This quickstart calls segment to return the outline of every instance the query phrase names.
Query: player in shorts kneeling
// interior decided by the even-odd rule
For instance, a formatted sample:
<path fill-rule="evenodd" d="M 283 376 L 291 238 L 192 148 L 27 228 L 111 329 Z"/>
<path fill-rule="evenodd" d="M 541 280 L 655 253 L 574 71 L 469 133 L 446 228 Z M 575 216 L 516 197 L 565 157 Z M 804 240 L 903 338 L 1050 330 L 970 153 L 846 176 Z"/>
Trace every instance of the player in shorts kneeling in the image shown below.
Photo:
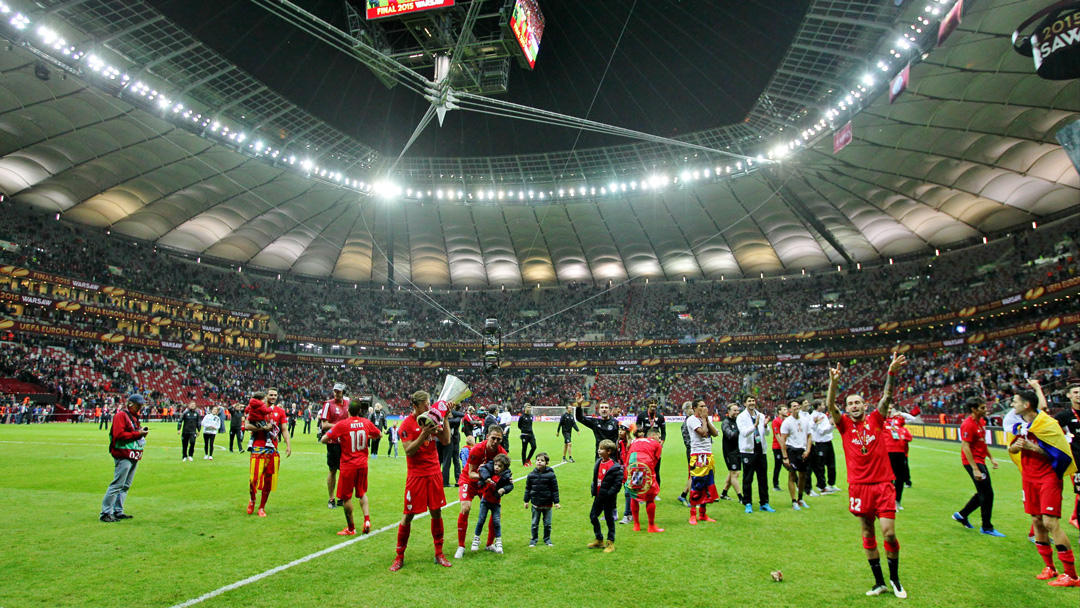
<path fill-rule="evenodd" d="M 882 572 L 876 538 L 876 518 L 880 523 L 889 570 L 890 585 L 896 597 L 903 599 L 908 596 L 899 579 L 899 545 L 895 532 L 896 503 L 895 490 L 892 483 L 894 479 L 885 442 L 886 425 L 885 421 L 892 399 L 896 373 L 906 362 L 905 356 L 894 352 L 889 365 L 882 397 L 876 409 L 867 414 L 865 401 L 859 393 L 846 396 L 846 413 L 841 413 L 837 407 L 836 400 L 841 371 L 839 364 L 829 369 L 828 408 L 837 429 L 841 433 L 847 468 L 849 491 L 849 510 L 860 519 L 864 550 L 875 579 L 874 587 L 865 594 L 874 597 L 888 590 Z"/>

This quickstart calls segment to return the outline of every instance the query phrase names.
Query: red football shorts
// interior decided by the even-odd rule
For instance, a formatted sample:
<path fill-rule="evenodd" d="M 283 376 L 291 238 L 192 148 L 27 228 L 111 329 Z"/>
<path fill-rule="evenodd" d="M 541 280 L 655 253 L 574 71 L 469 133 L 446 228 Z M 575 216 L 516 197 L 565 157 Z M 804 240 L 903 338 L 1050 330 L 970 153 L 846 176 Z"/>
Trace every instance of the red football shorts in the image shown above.
<path fill-rule="evenodd" d="M 464 483 L 460 483 L 459 479 L 459 500 L 462 502 L 471 502 L 474 498 L 482 496 L 482 491 L 478 484 L 474 482 Z"/>
<path fill-rule="evenodd" d="M 417 477 L 407 476 L 405 488 L 404 514 L 417 514 L 441 508 L 446 506 L 446 502 L 441 473 Z"/>
<path fill-rule="evenodd" d="M 336 495 L 339 500 L 349 500 L 354 494 L 357 498 L 361 498 L 367 493 L 368 479 L 368 467 L 358 467 L 356 468 L 344 468 L 340 469 L 338 479 Z"/>
<path fill-rule="evenodd" d="M 872 484 L 849 484 L 849 511 L 858 517 L 869 516 L 887 519 L 895 519 L 896 511 L 896 498 L 895 489 L 891 481 Z"/>
<path fill-rule="evenodd" d="M 1022 481 L 1022 485 L 1025 513 L 1032 515 L 1047 515 L 1059 518 L 1063 516 L 1061 508 L 1062 502 L 1063 482 L 1060 478 L 1055 480 L 1037 481 Z"/>

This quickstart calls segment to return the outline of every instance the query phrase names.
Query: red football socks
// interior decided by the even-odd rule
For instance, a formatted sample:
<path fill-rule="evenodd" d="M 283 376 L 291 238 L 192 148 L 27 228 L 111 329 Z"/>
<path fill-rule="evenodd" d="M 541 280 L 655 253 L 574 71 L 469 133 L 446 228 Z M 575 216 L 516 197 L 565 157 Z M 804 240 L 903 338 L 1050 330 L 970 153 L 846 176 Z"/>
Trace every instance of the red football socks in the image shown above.
<path fill-rule="evenodd" d="M 254 501 L 256 497 L 256 492 L 254 483 L 249 483 L 249 489 L 250 501 Z"/>
<path fill-rule="evenodd" d="M 1077 573 L 1075 567 L 1074 559 L 1072 550 L 1062 551 L 1063 546 L 1057 546 L 1058 558 L 1062 563 L 1064 573 L 1074 578 L 1077 578 Z"/>
<path fill-rule="evenodd" d="M 457 522 L 458 544 L 459 547 L 465 547 L 468 529 L 468 524 L 469 518 L 467 513 L 459 513 Z"/>
<path fill-rule="evenodd" d="M 640 508 L 638 502 L 635 500 L 631 502 L 631 511 L 634 524 L 639 524 L 639 514 Z"/>
<path fill-rule="evenodd" d="M 399 524 L 396 550 L 398 556 L 403 556 L 407 546 L 410 534 L 411 524 Z"/>
<path fill-rule="evenodd" d="M 651 527 L 655 525 L 655 520 L 656 506 L 654 502 L 647 502 L 646 505 L 646 509 L 648 521 L 648 525 Z M 635 513 L 635 521 L 637 521 L 636 511 Z"/>
<path fill-rule="evenodd" d="M 270 494 L 270 490 L 264 489 L 261 493 L 260 503 L 259 508 L 261 509 L 265 507 L 267 501 Z"/>
<path fill-rule="evenodd" d="M 435 551 L 435 555 L 442 555 L 443 551 L 444 537 L 444 524 L 441 517 L 437 519 L 432 519 L 430 527 L 434 543 Z"/>
<path fill-rule="evenodd" d="M 1048 543 L 1035 542 L 1037 551 L 1042 558 L 1046 566 L 1054 570 L 1053 551 L 1051 547 Z"/>

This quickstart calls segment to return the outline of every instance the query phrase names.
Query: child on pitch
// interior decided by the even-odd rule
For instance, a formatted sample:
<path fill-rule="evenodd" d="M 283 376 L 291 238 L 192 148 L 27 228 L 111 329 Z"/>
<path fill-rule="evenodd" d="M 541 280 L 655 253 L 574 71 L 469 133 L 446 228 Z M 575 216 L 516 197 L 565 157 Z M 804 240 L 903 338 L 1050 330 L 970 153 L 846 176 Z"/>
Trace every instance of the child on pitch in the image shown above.
<path fill-rule="evenodd" d="M 640 429 L 635 433 L 636 438 L 628 447 L 625 464 L 626 490 L 632 494 L 632 504 L 633 531 L 641 531 L 640 518 L 640 504 L 644 502 L 648 521 L 648 533 L 660 533 L 665 530 L 655 525 L 655 500 L 661 490 L 656 475 L 656 468 L 662 454 L 662 445 L 659 440 L 660 432 L 659 427 L 651 427 L 646 438 Z"/>
<path fill-rule="evenodd" d="M 591 484 L 591 493 L 594 499 L 590 514 L 590 518 L 596 539 L 588 544 L 588 548 L 604 548 L 605 553 L 614 552 L 615 528 L 617 509 L 617 501 L 624 479 L 623 466 L 613 457 L 616 453 L 616 443 L 606 438 L 599 443 Z M 599 518 L 603 515 L 607 529 L 607 538 L 606 543 L 602 534 Z"/>
<path fill-rule="evenodd" d="M 479 485 L 483 488 L 481 496 L 479 516 L 471 548 L 472 551 L 478 551 L 481 540 L 481 536 L 488 513 L 491 513 L 491 528 L 494 533 L 494 545 L 489 544 L 485 549 L 499 554 L 503 553 L 501 534 L 501 497 L 513 490 L 512 474 L 509 469 L 510 461 L 506 454 L 500 453 L 490 461 L 481 466 L 479 470 L 480 480 Z"/>
<path fill-rule="evenodd" d="M 265 403 L 266 394 L 260 391 L 254 393 L 247 406 L 244 411 L 244 416 L 246 420 L 254 426 L 262 428 L 264 430 L 268 430 L 271 425 L 270 419 L 272 412 L 272 408 Z"/>
<path fill-rule="evenodd" d="M 475 444 L 476 440 L 472 435 L 468 435 L 465 442 L 465 446 L 461 448 L 458 456 L 461 463 L 461 470 L 467 470 L 467 462 L 470 450 Z"/>
<path fill-rule="evenodd" d="M 553 546 L 551 535 L 552 508 L 561 509 L 557 477 L 552 469 L 548 467 L 549 457 L 546 452 L 541 452 L 535 456 L 536 465 L 533 471 L 527 477 L 524 498 L 524 504 L 526 508 L 531 508 L 532 516 L 530 548 L 537 545 L 540 519 L 543 518 L 544 530 L 544 542 L 546 546 Z"/>

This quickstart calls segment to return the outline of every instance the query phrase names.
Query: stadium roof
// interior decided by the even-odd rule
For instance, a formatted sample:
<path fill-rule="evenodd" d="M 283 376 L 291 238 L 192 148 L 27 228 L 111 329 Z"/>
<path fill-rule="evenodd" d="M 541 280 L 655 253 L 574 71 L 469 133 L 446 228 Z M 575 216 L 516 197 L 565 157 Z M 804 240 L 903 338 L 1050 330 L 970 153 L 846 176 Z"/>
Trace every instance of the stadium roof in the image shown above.
<path fill-rule="evenodd" d="M 679 137 L 717 152 L 651 142 L 490 157 L 407 157 L 377 197 L 371 188 L 394 155 L 315 116 L 285 91 L 254 77 L 146 3 L 133 0 L 44 0 L 26 14 L 31 30 L 13 36 L 14 50 L 0 54 L 0 191 L 46 212 L 173 248 L 273 270 L 353 281 L 386 281 L 387 258 L 393 258 L 396 279 L 424 286 L 519 286 L 540 283 L 766 276 L 871 263 L 942 248 L 1073 211 L 1080 201 L 1080 179 L 1053 135 L 1080 112 L 1080 82 L 1039 80 L 1029 61 L 1012 52 L 1008 34 L 1041 3 L 968 0 L 962 27 L 941 48 L 906 54 L 900 35 L 922 10 L 917 2 L 898 12 L 893 1 L 855 2 L 813 0 L 744 122 L 707 128 Z M 57 35 L 56 50 L 88 49 L 118 66 L 115 71 L 50 56 Z M 909 89 L 890 105 L 885 82 L 911 60 Z M 852 144 L 834 155 L 831 135 L 855 110 Z M 696 79 L 646 72 L 660 91 L 674 90 Z M 727 150 L 755 156 L 775 149 L 784 162 L 747 162 L 718 153 Z M 301 154 L 331 170 L 295 164 Z M 416 124 L 393 124 L 391 131 L 410 131 Z M 35 74 L 35 67 L 53 71 L 48 81 Z M 217 122 L 234 126 L 227 138 Z"/>

